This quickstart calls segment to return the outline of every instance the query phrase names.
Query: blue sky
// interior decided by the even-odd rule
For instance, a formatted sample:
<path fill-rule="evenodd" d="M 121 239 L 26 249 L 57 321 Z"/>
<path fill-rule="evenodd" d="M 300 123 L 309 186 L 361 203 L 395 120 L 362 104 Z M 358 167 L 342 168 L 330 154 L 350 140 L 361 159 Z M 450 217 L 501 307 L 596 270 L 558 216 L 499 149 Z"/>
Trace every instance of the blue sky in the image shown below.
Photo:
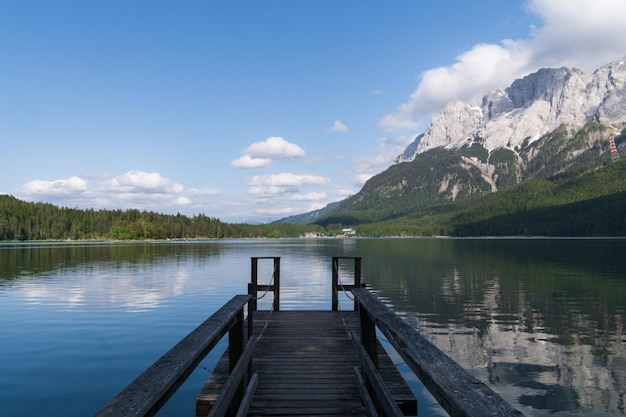
<path fill-rule="evenodd" d="M 268 221 L 318 208 L 357 192 L 368 178 L 386 169 L 448 100 L 479 98 L 491 88 L 508 86 L 513 80 L 543 67 L 573 66 L 589 71 L 626 55 L 626 0 L 604 0 L 370 1 L 366 0 L 196 1 L 21 1 L 3 1 L 0 7 L 0 192 L 30 201 L 45 201 L 64 207 L 150 210 L 164 213 L 203 214 L 227 221 Z"/>

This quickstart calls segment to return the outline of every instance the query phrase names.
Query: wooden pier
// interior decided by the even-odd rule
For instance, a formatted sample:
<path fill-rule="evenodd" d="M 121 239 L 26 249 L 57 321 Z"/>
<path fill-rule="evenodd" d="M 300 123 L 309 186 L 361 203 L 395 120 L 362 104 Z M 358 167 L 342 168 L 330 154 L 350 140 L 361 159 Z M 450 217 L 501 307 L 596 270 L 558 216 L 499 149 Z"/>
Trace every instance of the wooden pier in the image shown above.
<path fill-rule="evenodd" d="M 209 417 L 298 416 L 390 416 L 417 415 L 417 400 L 378 340 L 377 331 L 383 334 L 409 367 L 451 416 L 519 416 L 523 415 L 484 384 L 469 374 L 407 324 L 371 292 L 361 285 L 361 259 L 357 257 L 333 257 L 331 307 L 330 311 L 280 311 L 280 257 L 253 257 L 248 295 L 237 295 L 169 351 L 94 415 L 94 417 L 136 417 L 153 416 L 180 386 L 222 337 L 228 334 L 228 347 L 196 399 L 196 415 Z M 263 285 L 257 282 L 259 260 L 273 260 L 274 270 L 271 283 Z M 354 261 L 354 277 L 349 285 L 339 280 L 339 261 Z M 340 312 L 338 298 L 340 290 L 354 297 L 354 310 Z M 273 293 L 272 309 L 268 311 L 257 311 L 257 300 L 260 294 Z M 247 304 L 249 313 L 244 317 L 244 308 Z"/>
<path fill-rule="evenodd" d="M 258 374 L 258 383 L 247 416 L 307 415 L 366 416 L 354 368 L 361 365 L 356 347 L 351 338 L 350 331 L 359 332 L 359 318 L 357 312 L 322 311 L 266 311 L 255 314 L 254 322 L 256 342 L 252 360 L 254 372 Z M 379 370 L 395 402 L 404 415 L 417 415 L 417 400 L 382 346 L 377 344 Z M 229 373 L 228 357 L 225 353 L 196 399 L 196 416 L 207 416 L 212 405 L 218 398 Z"/>

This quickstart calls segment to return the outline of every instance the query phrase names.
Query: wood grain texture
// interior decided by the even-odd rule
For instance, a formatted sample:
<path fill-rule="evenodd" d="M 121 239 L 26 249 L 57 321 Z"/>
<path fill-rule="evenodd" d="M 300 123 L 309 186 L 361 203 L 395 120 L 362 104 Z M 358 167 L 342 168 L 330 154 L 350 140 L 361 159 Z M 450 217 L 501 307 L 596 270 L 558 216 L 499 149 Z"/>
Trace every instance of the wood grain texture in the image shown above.
<path fill-rule="evenodd" d="M 260 311 L 254 313 L 255 337 L 258 337 L 252 361 L 254 372 L 258 374 L 258 385 L 248 411 L 248 416 L 285 415 L 300 416 L 304 415 L 367 416 L 353 368 L 362 366 L 348 331 L 349 327 L 358 332 L 358 312 L 320 311 L 280 311 L 268 312 Z M 417 414 L 416 400 L 395 366 L 380 345 L 378 350 L 380 371 L 396 402 L 407 416 Z M 222 362 L 228 357 L 224 354 L 197 399 L 197 415 L 204 415 L 219 394 L 220 382 L 225 379 L 223 372 L 228 370 L 228 365 Z"/>
<path fill-rule="evenodd" d="M 248 295 L 239 295 L 234 297 L 208 319 L 185 337 L 99 410 L 95 413 L 93 417 L 144 417 L 153 416 L 167 401 L 182 384 L 206 355 L 231 328 L 250 298 Z"/>
<path fill-rule="evenodd" d="M 470 374 L 403 320 L 369 291 L 365 289 L 355 289 L 351 291 L 356 297 L 362 309 L 366 310 L 368 314 L 409 366 L 448 414 L 455 417 L 475 417 L 494 416 L 519 417 L 523 414 L 509 404 L 489 387 Z"/>

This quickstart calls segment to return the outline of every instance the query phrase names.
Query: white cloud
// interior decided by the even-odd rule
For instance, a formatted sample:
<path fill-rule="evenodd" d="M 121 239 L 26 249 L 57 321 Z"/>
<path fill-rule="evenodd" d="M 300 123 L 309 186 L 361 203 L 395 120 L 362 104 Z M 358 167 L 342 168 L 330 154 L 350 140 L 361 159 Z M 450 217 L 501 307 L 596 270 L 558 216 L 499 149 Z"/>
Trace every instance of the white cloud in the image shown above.
<path fill-rule="evenodd" d="M 180 196 L 180 197 L 175 198 L 172 203 L 176 205 L 180 205 L 185 206 L 192 204 L 192 202 L 190 198 L 184 196 Z"/>
<path fill-rule="evenodd" d="M 320 192 L 310 192 L 312 193 L 302 194 L 298 194 L 294 195 L 291 199 L 295 201 L 314 201 L 325 200 L 327 197 L 326 193 Z"/>
<path fill-rule="evenodd" d="M 500 44 L 479 44 L 456 57 L 454 64 L 425 71 L 416 90 L 411 94 L 408 101 L 400 105 L 396 112 L 386 115 L 380 122 L 380 126 L 388 130 L 417 129 L 423 122 L 442 109 L 447 102 L 454 99 L 468 101 L 481 97 L 492 88 L 509 86 L 513 80 L 543 67 L 556 67 L 565 66 L 576 67 L 589 71 L 623 56 L 626 52 L 626 27 L 623 23 L 623 18 L 626 14 L 626 2 L 621 0 L 531 0 L 525 5 L 528 11 L 537 15 L 544 24 L 530 29 L 528 38 L 520 40 L 502 40 Z"/>
<path fill-rule="evenodd" d="M 538 62 L 542 66 L 574 66 L 588 71 L 595 69 L 599 66 L 621 57 L 626 53 L 626 27 L 623 20 L 626 15 L 626 3 L 622 0 L 597 0 L 593 1 L 583 0 L 534 0 L 527 3 L 527 9 L 541 18 L 543 25 L 532 32 L 533 39 L 531 45 L 533 53 L 533 60 Z"/>
<path fill-rule="evenodd" d="M 342 200 L 355 194 L 360 190 L 358 188 L 352 189 L 348 189 L 342 188 L 334 191 L 335 199 L 332 201 L 335 201 Z"/>
<path fill-rule="evenodd" d="M 266 141 L 253 143 L 243 152 L 254 158 L 269 158 L 273 159 L 282 158 L 297 158 L 305 156 L 305 152 L 302 148 L 295 144 L 288 142 L 281 137 L 269 137 Z"/>
<path fill-rule="evenodd" d="M 136 170 L 132 170 L 120 175 L 109 179 L 105 179 L 99 183 L 99 190 L 117 193 L 129 193 L 133 194 L 152 193 L 177 193 L 181 192 L 185 189 L 181 184 L 175 183 L 170 180 L 163 177 L 157 172 L 148 173 Z"/>
<path fill-rule="evenodd" d="M 180 206 L 202 208 L 202 204 L 209 202 L 222 192 L 210 188 L 186 190 L 184 186 L 160 175 L 157 171 L 149 173 L 137 170 L 132 170 L 120 175 L 112 176 L 106 174 L 75 176 L 66 179 L 29 181 L 14 192 L 15 196 L 28 201 L 46 201 L 56 205 L 69 207 L 113 209 L 121 208 L 126 209 L 133 208 L 160 212 L 164 213 L 175 212 Z"/>
<path fill-rule="evenodd" d="M 35 180 L 28 182 L 18 189 L 18 194 L 33 195 L 37 195 L 42 197 L 67 196 L 82 193 L 88 189 L 88 181 L 76 176 L 65 179 L 60 179 L 51 181 L 41 180 Z"/>
<path fill-rule="evenodd" d="M 348 130 L 347 126 L 340 121 L 338 120 L 336 120 L 331 128 L 329 128 L 329 131 L 333 132 L 346 133 L 348 132 Z"/>
<path fill-rule="evenodd" d="M 384 94 L 384 91 L 380 89 L 377 89 L 373 90 L 368 94 L 373 95 L 380 95 Z"/>
<path fill-rule="evenodd" d="M 249 187 L 248 192 L 252 195 L 263 197 L 271 195 L 290 193 L 295 193 L 299 191 L 301 187 L 308 185 L 319 185 L 329 183 L 330 180 L 322 176 L 304 174 L 282 173 L 281 174 L 256 176 L 252 177 L 248 183 Z"/>
<path fill-rule="evenodd" d="M 355 158 L 352 174 L 354 185 L 360 187 L 370 178 L 375 175 L 380 173 L 389 167 L 397 156 L 402 153 L 407 146 L 414 140 L 414 137 L 408 136 L 393 136 L 384 138 L 380 140 L 376 147 L 372 156 L 363 156 Z M 355 194 L 348 191 L 349 194 Z"/>
<path fill-rule="evenodd" d="M 255 142 L 243 151 L 245 155 L 232 161 L 231 165 L 236 168 L 242 168 L 246 169 L 255 168 L 262 168 L 271 164 L 274 159 L 283 159 L 300 158 L 305 156 L 305 151 L 299 146 L 293 143 L 287 141 L 281 137 L 270 137 L 262 142 Z"/>
<path fill-rule="evenodd" d="M 194 196 L 213 196 L 218 195 L 223 193 L 219 190 L 206 188 L 202 189 L 191 188 L 188 190 L 188 194 Z"/>
<path fill-rule="evenodd" d="M 272 163 L 272 159 L 266 158 L 254 158 L 247 154 L 231 162 L 231 165 L 236 168 L 241 168 L 245 169 L 266 167 Z"/>

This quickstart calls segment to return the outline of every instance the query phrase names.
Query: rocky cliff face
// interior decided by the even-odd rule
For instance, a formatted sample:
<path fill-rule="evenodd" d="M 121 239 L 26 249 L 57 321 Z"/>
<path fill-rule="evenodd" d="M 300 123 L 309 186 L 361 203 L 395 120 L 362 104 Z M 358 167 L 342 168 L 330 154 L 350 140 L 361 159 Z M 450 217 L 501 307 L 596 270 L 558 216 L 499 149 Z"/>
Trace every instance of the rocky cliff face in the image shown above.
<path fill-rule="evenodd" d="M 518 80 L 504 90 L 494 90 L 485 95 L 481 101 L 468 104 L 458 100 L 449 103 L 431 122 L 426 131 L 415 139 L 388 169 L 369 179 L 357 194 L 345 200 L 321 222 L 351 225 L 393 219 L 411 214 L 436 212 L 453 203 L 461 203 L 467 199 L 511 189 L 529 180 L 552 181 L 589 173 L 613 161 L 608 139 L 613 137 L 624 159 L 626 143 L 626 57 L 590 73 L 568 68 L 544 69 Z"/>
<path fill-rule="evenodd" d="M 489 152 L 502 148 L 509 149 L 517 154 L 521 149 L 563 125 L 574 131 L 580 128 L 591 119 L 615 128 L 615 133 L 626 125 L 626 56 L 591 73 L 569 68 L 544 69 L 517 80 L 504 90 L 494 90 L 485 95 L 481 102 L 466 103 L 457 100 L 449 103 L 431 122 L 425 132 L 417 137 L 404 153 L 396 158 L 396 163 L 414 160 L 416 156 L 432 148 L 445 147 L 449 149 L 460 148 L 478 140 Z"/>

